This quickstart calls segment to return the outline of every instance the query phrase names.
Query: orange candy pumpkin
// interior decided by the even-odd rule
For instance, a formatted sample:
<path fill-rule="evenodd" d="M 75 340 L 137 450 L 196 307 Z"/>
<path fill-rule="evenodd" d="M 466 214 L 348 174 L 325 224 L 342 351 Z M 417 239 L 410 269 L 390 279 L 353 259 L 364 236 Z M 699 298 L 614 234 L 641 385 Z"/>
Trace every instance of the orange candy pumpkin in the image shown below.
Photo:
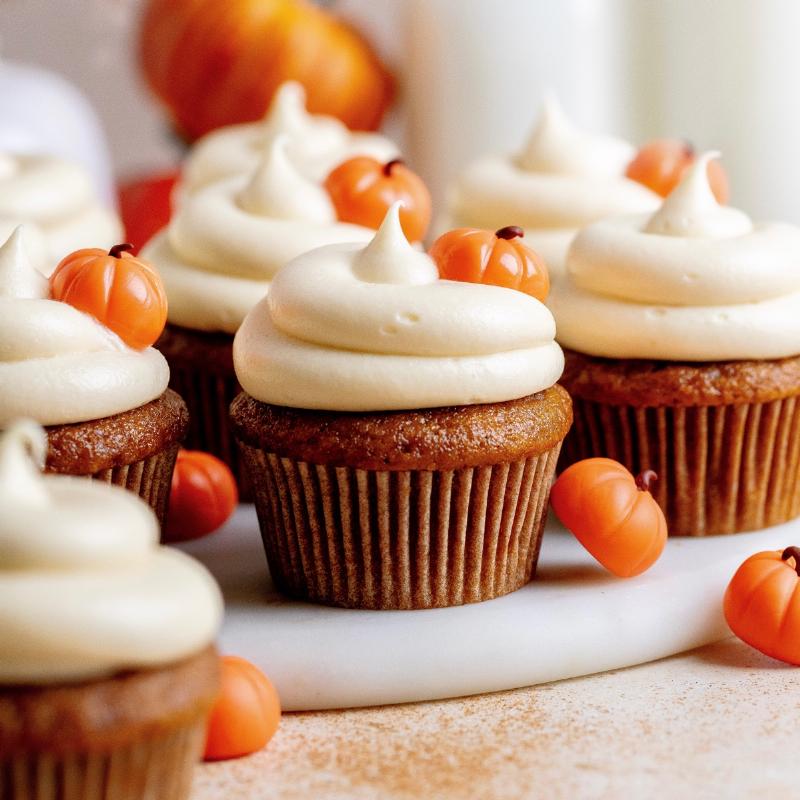
<path fill-rule="evenodd" d="M 234 656 L 224 656 L 221 660 L 221 690 L 209 719 L 204 758 L 208 760 L 219 760 L 236 758 L 254 753 L 266 746 L 278 728 L 281 714 L 280 701 L 274 686 L 258 668 L 244 659 Z"/>
<path fill-rule="evenodd" d="M 659 558 L 665 546 L 667 535 L 667 525 L 663 512 L 651 495 L 649 487 L 657 477 L 652 471 L 646 471 L 636 478 L 620 463 L 606 458 L 591 458 L 574 463 L 561 474 L 552 488 L 551 501 L 554 510 L 561 521 L 605 568 L 619 577 L 631 577 L 644 572 Z"/>
<path fill-rule="evenodd" d="M 169 109 L 180 132 L 191 140 L 221 126 L 257 120 L 264 115 L 276 90 L 285 80 L 296 80 L 305 86 L 309 111 L 337 116 L 352 129 L 376 129 L 393 96 L 393 79 L 370 47 L 354 29 L 308 0 L 149 0 L 144 4 L 139 39 L 139 60 L 151 88 Z"/>
<path fill-rule="evenodd" d="M 660 139 L 651 142 L 641 148 L 626 170 L 627 177 L 644 185 L 664 198 L 674 189 L 697 156 L 691 144 L 682 140 Z M 724 205 L 729 200 L 729 188 L 727 175 L 719 161 L 713 160 L 708 163 L 708 177 L 711 188 L 718 202 Z"/>
<path fill-rule="evenodd" d="M 52 299 L 67 303 L 92 316 L 119 336 L 126 344 L 135 349 L 143 349 L 153 344 L 162 332 L 167 319 L 167 299 L 160 276 L 149 263 L 130 255 L 131 244 L 125 243 L 113 247 L 107 252 L 101 249 L 81 249 L 67 256 L 57 266 L 50 279 Z"/>
<path fill-rule="evenodd" d="M 463 228 L 452 230 L 439 237 L 429 251 L 437 266 L 442 279 L 489 284 L 518 290 L 543 301 L 548 297 L 550 284 L 548 270 L 542 258 L 522 242 L 523 230 L 515 226 L 508 226 L 493 233 L 486 230 Z"/>
<path fill-rule="evenodd" d="M 234 512 L 238 503 L 238 495 L 236 483 L 231 471 L 225 463 L 211 454 L 199 451 L 180 450 L 173 473 L 167 519 L 164 530 L 164 540 L 168 542 L 186 541 L 202 537 L 218 529 Z"/>
<path fill-rule="evenodd" d="M 375 229 L 379 228 L 389 208 L 397 201 L 401 201 L 400 222 L 407 239 L 411 242 L 421 241 L 424 237 L 431 220 L 432 206 L 430 193 L 421 178 L 413 172 L 399 159 L 394 159 L 385 164 L 371 157 L 357 156 L 342 163 L 331 172 L 324 183 L 340 221 L 356 224 Z"/>
<path fill-rule="evenodd" d="M 769 656 L 794 665 L 800 665 L 800 568 L 800 547 L 788 547 L 784 550 L 760 552 L 750 557 L 740 566 L 727 587 L 723 604 L 725 618 L 733 633 L 748 644 Z"/>

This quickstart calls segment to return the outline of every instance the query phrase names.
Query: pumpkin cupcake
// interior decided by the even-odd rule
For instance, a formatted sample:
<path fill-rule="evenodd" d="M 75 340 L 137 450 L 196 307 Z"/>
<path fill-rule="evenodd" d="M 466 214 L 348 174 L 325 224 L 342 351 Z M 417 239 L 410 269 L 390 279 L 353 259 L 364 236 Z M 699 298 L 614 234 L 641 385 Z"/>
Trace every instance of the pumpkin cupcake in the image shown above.
<path fill-rule="evenodd" d="M 151 504 L 163 522 L 175 458 L 188 422 L 186 408 L 179 396 L 168 389 L 169 371 L 165 358 L 151 346 L 163 328 L 167 305 L 158 275 L 147 264 L 131 257 L 122 245 L 111 250 L 82 250 L 64 259 L 49 281 L 30 262 L 27 243 L 36 240 L 35 231 L 18 228 L 0 249 L 0 430 L 24 414 L 47 426 L 49 443 L 47 471 L 90 477 L 130 488 Z"/>
<path fill-rule="evenodd" d="M 103 206 L 95 195 L 89 176 L 80 166 L 56 157 L 40 155 L 16 155 L 0 152 L 0 241 L 5 240 L 21 223 L 34 223 L 44 235 L 45 246 L 41 255 L 37 254 L 36 266 L 47 276 L 51 273 L 64 255 L 77 249 L 91 246 L 109 248 L 121 239 L 122 227 L 117 215 L 111 210 Z"/>
<path fill-rule="evenodd" d="M 308 114 L 305 103 L 305 91 L 302 85 L 294 81 L 286 81 L 277 90 L 265 118 L 261 121 L 222 127 L 204 136 L 195 143 L 183 164 L 180 193 L 189 193 L 225 178 L 251 175 L 258 166 L 269 141 L 280 135 L 285 135 L 288 141 L 287 152 L 292 162 L 306 177 L 321 182 L 337 165 L 355 156 L 369 156 L 385 163 L 399 155 L 398 146 L 380 134 L 350 131 L 340 120 L 330 116 Z"/>
<path fill-rule="evenodd" d="M 158 344 L 171 366 L 171 386 L 186 399 L 191 416 L 187 447 L 213 453 L 228 463 L 237 475 L 244 499 L 250 498 L 238 463 L 237 450 L 228 425 L 228 407 L 240 390 L 234 371 L 232 356 L 233 336 L 250 309 L 263 298 L 279 268 L 301 253 L 326 244 L 369 241 L 374 232 L 371 217 L 356 225 L 359 215 L 352 213 L 353 192 L 347 192 L 345 184 L 364 181 L 364 172 L 348 169 L 346 174 L 336 173 L 336 204 L 324 185 L 303 175 L 289 158 L 290 139 L 281 133 L 267 142 L 261 161 L 252 174 L 234 176 L 209 185 L 185 197 L 169 226 L 146 246 L 142 253 L 160 269 L 169 300 L 169 323 Z M 422 184 L 407 168 L 394 162 L 384 165 L 370 159 L 375 172 L 389 171 L 385 176 L 366 175 L 367 191 L 402 191 L 411 178 Z"/>
<path fill-rule="evenodd" d="M 458 178 L 450 192 L 448 227 L 463 226 L 491 229 L 501 228 L 511 219 L 525 230 L 528 243 L 543 256 L 554 280 L 563 275 L 567 250 L 577 231 L 585 225 L 608 216 L 656 210 L 659 197 L 641 184 L 626 177 L 625 170 L 636 151 L 626 142 L 612 137 L 588 134 L 575 128 L 566 117 L 553 95 L 547 95 L 538 122 L 522 151 L 512 155 L 493 155 L 482 158 L 468 166 Z"/>
<path fill-rule="evenodd" d="M 61 800 L 138 800 L 145 797 L 179 800 L 189 797 L 192 773 L 204 745 L 206 721 L 219 687 L 219 660 L 212 645 L 221 621 L 222 605 L 218 588 L 204 568 L 182 553 L 158 546 L 158 524 L 151 510 L 138 498 L 118 488 L 65 476 L 39 474 L 47 449 L 47 433 L 33 422 L 14 422 L 0 436 L 0 690 L 0 793 L 5 800 L 57 797 Z"/>
<path fill-rule="evenodd" d="M 295 259 L 277 275 L 269 295 L 248 314 L 234 341 L 234 362 L 244 391 L 231 406 L 232 425 L 252 481 L 268 562 L 277 586 L 290 595 L 328 604 L 362 608 L 425 608 L 481 601 L 513 591 L 528 581 L 535 571 L 551 480 L 561 444 L 571 422 L 570 398 L 556 383 L 564 365 L 551 314 L 537 298 L 509 288 L 440 279 L 435 260 L 410 246 L 403 234 L 396 204 L 371 243 L 326 246 Z"/>
<path fill-rule="evenodd" d="M 800 286 L 800 229 L 788 224 L 754 223 L 743 212 L 719 205 L 709 187 L 707 166 L 712 154 L 699 158 L 656 213 L 609 219 L 584 228 L 569 251 L 567 279 L 555 287 L 550 300 L 567 360 L 563 382 L 575 402 L 575 425 L 564 446 L 564 464 L 591 456 L 607 456 L 623 462 L 634 474 L 650 467 L 660 475 L 653 493 L 666 514 L 671 534 L 699 536 L 756 529 L 783 522 L 800 514 Z"/>

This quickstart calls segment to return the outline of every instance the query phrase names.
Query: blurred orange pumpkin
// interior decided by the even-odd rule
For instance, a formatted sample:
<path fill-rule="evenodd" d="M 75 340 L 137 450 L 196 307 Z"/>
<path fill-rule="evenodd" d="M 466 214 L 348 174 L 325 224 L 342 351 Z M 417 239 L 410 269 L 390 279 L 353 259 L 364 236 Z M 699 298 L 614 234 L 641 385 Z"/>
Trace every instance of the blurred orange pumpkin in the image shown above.
<path fill-rule="evenodd" d="M 129 346 L 135 349 L 143 349 L 153 344 L 164 330 L 167 314 L 167 299 L 160 276 L 149 263 L 130 254 L 131 243 L 115 245 L 108 251 L 96 248 L 82 249 L 68 255 L 57 266 L 50 279 L 52 299 L 66 303 L 92 316 L 115 333 Z"/>
<path fill-rule="evenodd" d="M 177 169 L 169 172 L 156 174 L 127 181 L 118 187 L 118 194 L 120 213 L 127 238 L 134 246 L 131 252 L 135 255 L 152 237 L 168 224 L 171 216 L 171 196 L 179 175 Z"/>
<path fill-rule="evenodd" d="M 180 132 L 191 140 L 219 127 L 258 119 L 265 113 L 274 92 L 281 83 L 294 78 L 305 86 L 309 111 L 337 116 L 352 129 L 376 129 L 391 100 L 394 85 L 391 76 L 365 41 L 355 30 L 306 0 L 146 0 L 140 32 L 139 49 L 141 65 L 152 88 L 170 110 Z"/>

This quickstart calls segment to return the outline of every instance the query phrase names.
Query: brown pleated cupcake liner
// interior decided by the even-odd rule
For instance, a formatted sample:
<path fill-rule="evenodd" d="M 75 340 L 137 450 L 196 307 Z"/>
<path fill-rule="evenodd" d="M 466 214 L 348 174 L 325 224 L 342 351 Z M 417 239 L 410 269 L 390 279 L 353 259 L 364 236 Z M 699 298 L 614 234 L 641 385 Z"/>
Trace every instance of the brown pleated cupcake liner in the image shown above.
<path fill-rule="evenodd" d="M 186 800 L 190 794 L 193 770 L 201 755 L 205 737 L 205 715 L 168 735 L 141 741 L 108 752 L 66 754 L 31 753 L 8 757 L 0 756 L 0 799 L 5 800 Z"/>
<path fill-rule="evenodd" d="M 670 535 L 702 536 L 754 530 L 781 523 L 800 515 L 800 401 L 794 396 L 763 403 L 688 407 L 640 407 L 604 404 L 573 397 L 574 425 L 566 439 L 559 469 L 586 457 L 605 456 L 619 461 L 635 473 L 652 468 L 659 476 L 653 494 L 666 515 Z"/>
<path fill-rule="evenodd" d="M 242 465 L 238 448 L 230 427 L 229 418 L 230 404 L 242 390 L 235 376 L 216 372 L 203 372 L 194 365 L 177 363 L 170 360 L 170 387 L 181 395 L 187 404 L 190 417 L 188 430 L 184 443 L 184 447 L 210 453 L 218 457 L 230 467 L 236 479 L 241 501 L 247 502 L 253 500 L 246 473 Z"/>
<path fill-rule="evenodd" d="M 368 609 L 416 609 L 451 606 L 487 600 L 512 592 L 527 583 L 535 574 L 552 480 L 561 445 L 524 460 L 490 466 L 438 471 L 378 471 L 310 464 L 282 457 L 239 443 L 249 471 L 268 562 L 277 588 L 291 596 L 331 605 Z"/>
<path fill-rule="evenodd" d="M 161 526 L 163 527 L 166 517 L 173 473 L 179 447 L 178 442 L 147 458 L 128 464 L 105 469 L 82 476 L 124 488 L 138 495 L 153 508 Z"/>

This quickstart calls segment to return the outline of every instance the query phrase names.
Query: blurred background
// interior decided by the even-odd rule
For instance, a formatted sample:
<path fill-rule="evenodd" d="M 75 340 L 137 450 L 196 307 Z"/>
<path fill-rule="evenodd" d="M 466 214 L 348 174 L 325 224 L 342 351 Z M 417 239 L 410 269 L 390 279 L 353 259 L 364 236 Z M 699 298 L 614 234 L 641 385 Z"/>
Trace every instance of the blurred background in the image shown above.
<path fill-rule="evenodd" d="M 383 123 L 403 143 L 409 161 L 425 176 L 440 201 L 445 184 L 466 161 L 481 153 L 519 148 L 534 121 L 544 89 L 554 87 L 570 117 L 589 130 L 619 134 L 639 144 L 652 137 L 683 136 L 701 148 L 719 148 L 731 179 L 732 201 L 757 217 L 800 221 L 800 207 L 792 196 L 800 175 L 796 151 L 800 133 L 800 107 L 795 97 L 800 68 L 800 3 L 795 0 L 407 0 L 334 0 L 323 4 L 355 25 L 393 73 L 397 84 L 396 101 Z M 30 123 L 56 152 L 74 135 L 55 98 L 47 100 L 53 77 L 16 70 L 19 62 L 49 69 L 81 88 L 98 115 L 115 175 L 124 177 L 166 168 L 178 162 L 183 147 L 164 111 L 145 84 L 136 50 L 142 0 L 0 0 L 0 92 L 0 147 L 29 145 L 33 134 L 17 125 L 21 113 L 38 121 Z M 100 132 L 81 132 L 83 157 L 101 181 L 108 164 Z"/>

